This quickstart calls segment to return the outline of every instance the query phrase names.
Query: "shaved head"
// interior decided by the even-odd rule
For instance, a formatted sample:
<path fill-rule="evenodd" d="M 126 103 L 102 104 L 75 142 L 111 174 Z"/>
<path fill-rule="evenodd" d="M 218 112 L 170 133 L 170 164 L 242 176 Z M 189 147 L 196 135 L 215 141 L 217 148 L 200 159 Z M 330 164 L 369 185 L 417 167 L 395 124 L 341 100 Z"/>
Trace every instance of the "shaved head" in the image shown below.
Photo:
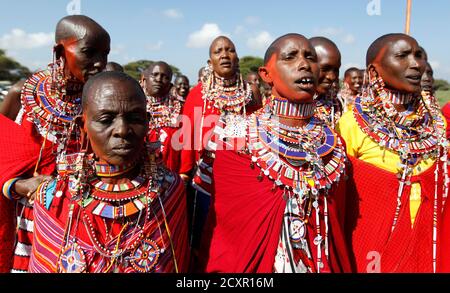
<path fill-rule="evenodd" d="M 267 65 L 267 64 L 274 53 L 279 49 L 279 45 L 281 42 L 282 41 L 288 38 L 295 37 L 300 37 L 306 40 L 308 40 L 307 38 L 300 34 L 294 33 L 290 33 L 282 36 L 273 41 L 269 47 L 266 51 L 264 58 L 264 64 Z"/>
<path fill-rule="evenodd" d="M 93 31 L 98 35 L 106 35 L 110 39 L 109 35 L 105 29 L 92 19 L 86 16 L 82 15 L 71 15 L 63 18 L 58 22 L 56 27 L 55 34 L 55 41 L 58 45 L 64 40 L 70 39 L 74 38 L 77 42 L 86 36 L 89 31 Z"/>
<path fill-rule="evenodd" d="M 341 57 L 341 55 L 339 50 L 337 46 L 334 42 L 327 38 L 323 37 L 314 37 L 309 39 L 310 42 L 315 49 L 317 53 L 319 53 L 318 50 L 324 49 L 327 51 L 335 51 L 339 56 L 339 60 Z"/>
<path fill-rule="evenodd" d="M 170 76 L 170 80 L 172 80 L 173 73 L 172 69 L 169 64 L 163 61 L 158 61 L 153 63 L 148 67 L 148 68 L 144 70 L 142 74 L 146 77 L 148 77 L 152 72 L 155 66 L 158 66 L 163 68 L 167 71 Z"/>
<path fill-rule="evenodd" d="M 421 51 L 422 49 L 424 60 L 427 61 L 428 61 L 428 55 L 425 49 L 421 46 L 420 47 Z"/>
<path fill-rule="evenodd" d="M 219 36 L 215 38 L 211 43 L 211 44 L 209 48 L 209 54 L 211 57 L 213 48 L 214 47 L 216 43 L 220 40 L 225 40 L 229 42 L 235 47 L 234 43 L 231 40 L 231 39 L 225 36 Z"/>
<path fill-rule="evenodd" d="M 387 34 L 380 37 L 375 40 L 369 47 L 367 51 L 366 58 L 366 66 L 372 64 L 385 46 L 388 46 L 397 41 L 402 39 L 409 40 L 414 40 L 415 43 L 417 41 L 416 40 L 410 36 L 402 33 L 394 33 L 390 34 Z"/>
<path fill-rule="evenodd" d="M 122 72 L 116 71 L 105 71 L 95 75 L 89 79 L 86 83 L 83 88 L 82 99 L 82 106 L 83 112 L 85 112 L 90 103 L 89 102 L 91 99 L 100 94 L 103 88 L 102 86 L 107 84 L 116 83 L 127 84 L 129 88 L 136 92 L 136 97 L 141 98 L 145 108 L 146 101 L 146 97 L 139 83 L 135 79 L 128 75 Z"/>

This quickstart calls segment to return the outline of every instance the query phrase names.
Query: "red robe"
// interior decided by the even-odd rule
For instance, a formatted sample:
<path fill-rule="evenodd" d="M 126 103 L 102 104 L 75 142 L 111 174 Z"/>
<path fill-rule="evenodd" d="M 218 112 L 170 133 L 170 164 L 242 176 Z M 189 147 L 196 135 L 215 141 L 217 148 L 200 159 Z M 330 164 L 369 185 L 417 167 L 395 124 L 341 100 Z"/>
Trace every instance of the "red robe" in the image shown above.
<path fill-rule="evenodd" d="M 42 142 L 42 138 L 36 131 L 33 124 L 24 119 L 22 125 L 19 125 L 0 114 L 0 132 L 2 135 L 0 142 L 0 186 L 10 179 L 24 175 L 32 176 L 41 148 Z M 0 246 L 0 272 L 8 272 L 11 270 L 14 245 L 15 229 L 15 223 L 14 202 L 8 200 L 4 195 L 0 195 L 0 237 L 2 240 Z M 52 146 L 49 141 L 42 153 L 42 157 L 38 170 L 38 174 L 51 174 L 55 166 L 55 158 L 52 152 Z"/>
<path fill-rule="evenodd" d="M 442 109 L 442 112 L 446 119 L 447 123 L 446 135 L 449 140 L 450 138 L 450 102 L 447 102 Z"/>
<path fill-rule="evenodd" d="M 212 200 L 212 207 L 208 216 L 201 252 L 201 261 L 206 272 L 249 273 L 273 273 L 276 250 L 279 242 L 284 212 L 286 204 L 282 196 L 283 192 L 280 188 L 272 191 L 273 181 L 264 176 L 261 182 L 256 179 L 260 172 L 257 167 L 250 169 L 250 156 L 240 155 L 233 151 L 217 151 L 214 166 L 215 193 Z M 330 258 L 328 264 L 331 272 L 350 272 L 351 270 L 344 234 L 342 228 L 344 211 L 340 210 L 343 206 L 343 198 L 345 194 L 345 184 L 340 184 L 337 189 L 331 191 L 328 201 L 329 217 L 329 244 Z M 308 225 L 308 235 L 314 235 L 311 225 Z M 314 254 L 315 248 L 311 248 Z"/>
<path fill-rule="evenodd" d="M 450 273 L 450 207 L 448 203 L 444 206 L 444 211 L 442 216 L 442 220 L 441 229 L 439 232 L 439 252 L 438 265 L 437 272 Z"/>
<path fill-rule="evenodd" d="M 405 185 L 401 201 L 401 207 L 398 220 L 394 230 L 391 234 L 391 229 L 397 204 L 396 200 L 399 183 L 395 174 L 381 169 L 356 158 L 350 157 L 353 167 L 353 173 L 346 199 L 347 204 L 346 231 L 350 232 L 351 241 L 358 272 L 433 272 L 432 260 L 433 244 L 432 238 L 433 232 L 433 208 L 435 188 L 434 172 L 436 164 L 420 174 L 411 178 L 411 183 L 419 183 L 421 187 L 421 203 L 412 228 L 410 214 L 409 197 L 411 186 Z M 438 232 L 441 224 L 440 218 L 442 195 L 442 167 L 440 167 L 440 182 L 438 186 L 438 219 L 437 224 Z"/>
<path fill-rule="evenodd" d="M 178 143 L 178 141 L 172 141 L 172 139 L 179 129 L 174 127 L 164 127 L 157 130 L 156 129 L 150 130 L 148 137 L 150 142 L 159 140 L 161 143 L 162 159 L 166 167 L 170 170 L 174 172 L 178 173 L 180 166 L 180 161 L 181 147 Z"/>
<path fill-rule="evenodd" d="M 180 174 L 189 174 L 196 165 L 196 163 L 200 158 L 203 150 L 211 136 L 214 128 L 219 118 L 220 113 L 215 107 L 204 107 L 205 105 L 202 92 L 202 84 L 199 83 L 190 91 L 183 109 L 183 138 L 184 144 L 181 154 Z M 200 130 L 202 123 L 202 116 L 205 117 L 203 121 L 203 126 Z M 202 136 L 200 139 L 200 133 L 201 132 Z M 185 122 L 184 119 L 189 119 Z"/>

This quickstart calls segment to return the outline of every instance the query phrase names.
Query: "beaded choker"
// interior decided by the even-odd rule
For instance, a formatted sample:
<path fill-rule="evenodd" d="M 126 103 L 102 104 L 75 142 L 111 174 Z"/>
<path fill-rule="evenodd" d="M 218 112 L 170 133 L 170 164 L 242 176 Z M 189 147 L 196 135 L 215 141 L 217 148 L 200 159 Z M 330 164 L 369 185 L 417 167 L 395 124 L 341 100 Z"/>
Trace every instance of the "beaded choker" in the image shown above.
<path fill-rule="evenodd" d="M 112 165 L 105 163 L 100 163 L 96 161 L 94 163 L 96 174 L 97 176 L 102 177 L 113 177 L 118 176 L 130 171 L 131 170 L 136 166 L 137 162 L 137 161 L 134 162 L 129 164 L 121 165 Z"/>
<path fill-rule="evenodd" d="M 176 127 L 177 123 L 177 119 L 181 111 L 182 105 L 180 101 L 176 98 L 170 95 L 168 97 L 162 98 L 147 96 L 147 111 L 150 115 L 149 128 L 150 130 L 158 128 L 167 127 Z"/>
<path fill-rule="evenodd" d="M 273 104 L 273 110 L 272 108 L 273 113 L 279 117 L 299 120 L 303 120 L 311 118 L 314 114 L 316 106 L 314 102 L 312 103 L 293 103 L 286 99 L 281 98 L 273 96 L 271 100 Z"/>

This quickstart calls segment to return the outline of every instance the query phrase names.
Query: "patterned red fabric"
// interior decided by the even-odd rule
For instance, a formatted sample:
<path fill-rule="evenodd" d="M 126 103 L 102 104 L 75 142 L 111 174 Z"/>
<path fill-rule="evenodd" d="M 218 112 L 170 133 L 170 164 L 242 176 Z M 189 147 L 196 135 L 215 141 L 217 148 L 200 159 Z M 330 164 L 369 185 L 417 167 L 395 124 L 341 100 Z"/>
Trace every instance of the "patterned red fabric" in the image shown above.
<path fill-rule="evenodd" d="M 447 102 L 442 109 L 442 112 L 445 117 L 447 122 L 447 126 L 446 133 L 448 139 L 450 139 L 450 102 Z"/>
<path fill-rule="evenodd" d="M 174 172 L 178 173 L 180 166 L 180 160 L 181 150 L 179 146 L 173 144 L 172 139 L 179 129 L 174 127 L 164 127 L 158 130 L 151 130 L 148 136 L 150 142 L 156 141 L 160 140 L 161 142 L 162 155 L 162 159 L 168 169 Z"/>
<path fill-rule="evenodd" d="M 433 272 L 432 254 L 433 250 L 432 240 L 433 226 L 433 207 L 435 188 L 435 177 L 434 173 L 437 163 L 418 176 L 413 176 L 410 182 L 421 184 L 421 204 L 417 213 L 413 228 L 411 224 L 409 197 L 411 186 L 406 185 L 401 199 L 401 207 L 397 224 L 393 232 L 391 230 L 397 204 L 398 180 L 395 174 L 381 169 L 356 158 L 350 157 L 353 169 L 346 200 L 347 204 L 346 230 L 351 241 L 358 272 Z M 439 231 L 442 202 L 443 173 L 441 168 L 438 190 L 438 218 L 437 227 Z"/>
<path fill-rule="evenodd" d="M 41 136 L 36 132 L 32 124 L 24 120 L 23 125 L 19 125 L 0 114 L 0 132 L 2 135 L 0 142 L 0 188 L 8 180 L 12 178 L 27 174 L 31 176 L 38 158 L 41 147 Z M 0 246 L 0 272 L 9 272 L 11 268 L 14 239 L 15 223 L 14 204 L 2 195 L 0 197 L 0 236 L 2 240 Z M 42 174 L 49 174 L 54 168 L 54 157 L 51 153 L 51 145 L 50 142 L 43 151 L 39 172 Z"/>
<path fill-rule="evenodd" d="M 256 179 L 260 172 L 257 167 L 250 169 L 250 156 L 240 155 L 233 151 L 217 151 L 214 168 L 214 179 L 216 183 L 216 189 L 212 199 L 212 206 L 207 222 L 202 243 L 201 256 L 202 268 L 207 272 L 222 272 L 269 273 L 273 272 L 276 251 L 279 240 L 283 217 L 283 213 L 286 205 L 282 195 L 283 191 L 279 189 L 272 191 L 273 181 L 264 176 L 261 182 Z M 344 206 L 338 202 L 343 199 L 345 192 L 345 184 L 340 184 L 339 189 L 330 192 L 328 203 L 329 215 L 329 244 L 330 258 L 328 264 L 332 272 L 350 272 L 351 268 L 346 244 L 344 236 L 342 215 L 345 211 L 339 210 Z M 307 234 L 314 235 L 311 225 L 309 225 Z M 316 248 L 311 248 L 313 255 Z"/>
<path fill-rule="evenodd" d="M 152 272 L 171 273 L 175 272 L 171 242 L 177 259 L 178 272 L 186 273 L 189 265 L 189 254 L 186 203 L 185 189 L 180 177 L 176 174 L 172 174 L 174 179 L 171 183 L 165 182 L 167 186 L 159 196 L 164 207 L 164 212 L 161 208 L 159 199 L 155 197 L 150 204 L 151 215 L 150 220 L 144 228 L 144 235 L 155 242 L 161 248 L 166 249 L 159 258 Z M 67 224 L 71 194 L 66 190 L 65 194 L 59 198 L 54 196 L 48 211 L 37 197 L 34 210 L 36 214 L 33 249 L 29 268 L 30 272 L 37 273 L 56 272 L 58 259 L 61 249 L 64 230 Z M 93 273 L 106 272 L 108 265 L 94 247 L 81 215 L 78 221 L 74 220 L 73 229 L 71 235 L 75 234 L 77 239 L 85 254 L 87 266 L 86 271 Z M 95 228 L 95 234 L 101 243 L 110 243 L 104 246 L 113 251 L 115 244 L 112 240 L 106 241 L 107 232 L 105 226 L 107 222 L 111 226 L 109 235 L 115 237 L 120 234 L 124 224 L 119 220 L 112 220 L 108 219 L 103 222 L 103 218 L 99 216 L 93 216 L 93 224 Z M 171 237 L 169 238 L 163 219 L 165 214 Z M 135 272 L 130 265 L 119 272 Z M 78 216 L 80 208 L 76 203 L 73 214 Z M 131 230 L 127 235 L 131 237 L 138 236 Z M 125 238 L 121 243 L 127 243 Z"/>

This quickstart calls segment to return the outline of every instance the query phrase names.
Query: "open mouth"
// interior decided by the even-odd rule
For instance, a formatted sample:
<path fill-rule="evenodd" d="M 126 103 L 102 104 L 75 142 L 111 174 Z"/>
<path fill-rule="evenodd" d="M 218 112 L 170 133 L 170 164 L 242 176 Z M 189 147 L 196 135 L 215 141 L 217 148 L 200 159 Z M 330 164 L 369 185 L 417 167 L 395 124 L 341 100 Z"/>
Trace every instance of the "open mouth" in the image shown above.
<path fill-rule="evenodd" d="M 231 62 L 227 61 L 225 61 L 219 64 L 223 67 L 227 67 L 227 68 L 231 67 L 232 63 L 231 65 Z"/>
<path fill-rule="evenodd" d="M 314 86 L 314 79 L 310 77 L 305 77 L 300 79 L 299 79 L 295 81 L 295 82 L 300 89 L 305 90 L 309 90 L 313 88 Z"/>

